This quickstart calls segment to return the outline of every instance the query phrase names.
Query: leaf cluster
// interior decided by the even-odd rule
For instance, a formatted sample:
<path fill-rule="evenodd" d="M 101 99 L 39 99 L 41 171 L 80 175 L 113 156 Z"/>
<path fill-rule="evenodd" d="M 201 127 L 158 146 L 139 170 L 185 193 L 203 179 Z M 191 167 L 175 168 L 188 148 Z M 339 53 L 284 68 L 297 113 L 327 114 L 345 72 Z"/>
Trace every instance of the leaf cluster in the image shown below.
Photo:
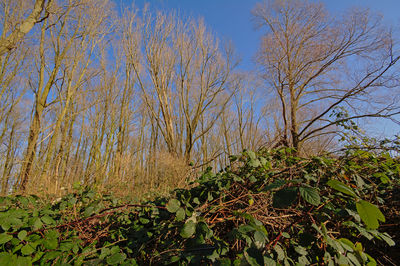
<path fill-rule="evenodd" d="M 140 204 L 123 202 L 109 195 L 101 195 L 87 188 L 78 187 L 76 193 L 70 194 L 54 202 L 46 202 L 34 196 L 9 196 L 1 199 L 0 222 L 0 264 L 87 265 L 110 264 L 144 265 L 155 264 L 278 265 L 340 264 L 353 265 L 376 265 L 377 261 L 365 247 L 378 243 L 393 246 L 394 242 L 389 234 L 379 228 L 386 220 L 381 210 L 385 203 L 385 197 L 399 180 L 400 170 L 399 160 L 386 154 L 379 155 L 359 150 L 349 152 L 340 157 L 318 157 L 306 158 L 296 157 L 291 149 L 283 148 L 276 150 L 266 150 L 258 152 L 246 151 L 237 156 L 231 156 L 231 164 L 217 173 L 209 168 L 185 189 L 178 189 L 172 192 L 170 197 L 162 197 Z"/>

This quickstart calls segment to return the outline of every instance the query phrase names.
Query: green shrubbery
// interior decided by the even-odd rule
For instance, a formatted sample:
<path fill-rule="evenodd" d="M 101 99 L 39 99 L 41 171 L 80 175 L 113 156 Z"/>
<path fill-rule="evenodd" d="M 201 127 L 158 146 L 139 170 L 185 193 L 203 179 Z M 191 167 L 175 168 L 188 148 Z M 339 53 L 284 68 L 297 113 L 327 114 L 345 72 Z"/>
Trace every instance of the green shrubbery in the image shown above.
<path fill-rule="evenodd" d="M 379 227 L 386 220 L 381 210 L 387 196 L 399 180 L 400 164 L 398 160 L 386 154 L 379 155 L 358 150 L 350 152 L 340 158 L 328 157 L 301 158 L 294 156 L 290 148 L 256 153 L 248 151 L 239 156 L 231 156 L 231 165 L 216 174 L 210 168 L 186 189 L 177 189 L 167 198 L 159 198 L 141 205 L 127 203 L 108 195 L 102 195 L 87 188 L 77 188 L 76 192 L 51 203 L 34 196 L 9 196 L 1 199 L 0 223 L 0 265 L 50 264 L 54 265 L 83 264 L 89 265 L 108 264 L 144 265 L 177 263 L 181 264 L 250 265 L 296 264 L 301 265 L 319 264 L 376 265 L 377 261 L 372 246 L 391 246 L 395 244 L 390 235 Z"/>

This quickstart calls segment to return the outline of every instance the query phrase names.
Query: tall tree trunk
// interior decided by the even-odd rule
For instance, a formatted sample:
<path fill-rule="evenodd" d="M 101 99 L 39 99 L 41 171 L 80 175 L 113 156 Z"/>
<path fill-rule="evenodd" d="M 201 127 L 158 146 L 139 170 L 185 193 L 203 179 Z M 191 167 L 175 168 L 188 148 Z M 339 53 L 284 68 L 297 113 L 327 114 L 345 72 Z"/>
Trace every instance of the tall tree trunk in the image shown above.
<path fill-rule="evenodd" d="M 32 171 L 32 167 L 35 160 L 36 150 L 38 138 L 40 133 L 41 123 L 41 118 L 43 110 L 43 106 L 37 105 L 35 109 L 34 114 L 32 118 L 31 124 L 29 132 L 28 144 L 25 157 L 23 164 L 22 170 L 20 175 L 19 190 L 23 192 L 26 190 L 26 186 Z"/>
<path fill-rule="evenodd" d="M 1 188 L 1 194 L 3 195 L 7 195 L 9 186 L 8 188 L 12 168 L 15 154 L 14 140 L 16 123 L 14 122 L 12 126 L 8 142 L 8 147 L 3 170 L 3 174 Z"/>

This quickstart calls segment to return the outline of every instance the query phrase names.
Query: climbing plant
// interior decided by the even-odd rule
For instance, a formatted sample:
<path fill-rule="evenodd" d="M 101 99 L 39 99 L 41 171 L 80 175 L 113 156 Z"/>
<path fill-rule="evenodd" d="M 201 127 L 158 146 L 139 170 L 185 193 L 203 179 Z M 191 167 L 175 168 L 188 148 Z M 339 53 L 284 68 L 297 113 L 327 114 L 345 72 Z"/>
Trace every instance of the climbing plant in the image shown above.
<path fill-rule="evenodd" d="M 395 245 L 391 236 L 382 229 L 385 219 L 382 209 L 388 194 L 398 183 L 400 171 L 399 160 L 387 154 L 379 154 L 358 150 L 351 150 L 339 157 L 319 157 L 303 158 L 294 156 L 290 148 L 256 152 L 246 151 L 239 155 L 230 157 L 230 164 L 218 173 L 209 168 L 186 188 L 173 191 L 169 197 L 162 197 L 139 204 L 130 203 L 109 195 L 104 195 L 85 187 L 77 186 L 75 192 L 54 201 L 45 200 L 33 195 L 27 196 L 16 195 L 0 198 L 0 265 L 28 265 L 32 264 L 73 265 L 123 264 L 130 265 L 168 264 L 265 265 L 303 265 L 316 264 L 377 265 L 377 259 L 371 244 L 391 246 Z"/>

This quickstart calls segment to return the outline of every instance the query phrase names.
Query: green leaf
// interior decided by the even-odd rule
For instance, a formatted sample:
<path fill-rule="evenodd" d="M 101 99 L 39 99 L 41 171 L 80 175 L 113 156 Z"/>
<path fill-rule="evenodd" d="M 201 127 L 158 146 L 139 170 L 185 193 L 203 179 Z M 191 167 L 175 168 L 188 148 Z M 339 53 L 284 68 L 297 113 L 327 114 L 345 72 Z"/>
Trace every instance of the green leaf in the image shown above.
<path fill-rule="evenodd" d="M 369 261 L 367 264 L 367 266 L 375 266 L 377 265 L 376 260 L 369 255 L 365 253 L 365 254 L 367 257 Z"/>
<path fill-rule="evenodd" d="M 362 200 L 356 203 L 356 205 L 357 211 L 360 216 L 361 220 L 365 223 L 368 228 L 373 229 L 377 229 L 379 226 L 379 221 L 385 222 L 385 218 L 381 211 L 380 212 L 379 208 L 372 204 L 366 201 Z"/>
<path fill-rule="evenodd" d="M 309 260 L 308 260 L 306 256 L 302 255 L 304 256 L 299 257 L 298 262 L 299 260 L 299 263 L 295 265 L 309 265 L 311 264 Z"/>
<path fill-rule="evenodd" d="M 196 234 L 199 235 L 203 235 L 204 237 L 204 238 L 208 239 L 213 236 L 213 232 L 208 226 L 205 222 L 199 222 L 196 227 Z"/>
<path fill-rule="evenodd" d="M 274 193 L 273 200 L 273 207 L 276 208 L 285 208 L 289 206 L 295 201 L 297 197 L 297 193 L 296 189 L 292 188 L 286 188 L 288 189 L 283 189 Z"/>
<path fill-rule="evenodd" d="M 78 254 L 80 248 L 78 243 L 76 243 L 72 248 L 72 250 L 74 254 Z"/>
<path fill-rule="evenodd" d="M 234 155 L 229 155 L 228 157 L 231 163 L 232 162 L 233 162 L 237 160 L 238 158 L 238 156 Z"/>
<path fill-rule="evenodd" d="M 282 236 L 288 239 L 290 238 L 290 235 L 286 232 L 282 232 Z"/>
<path fill-rule="evenodd" d="M 58 239 L 59 237 L 59 233 L 58 231 L 53 229 L 54 230 L 49 230 L 45 235 L 46 239 Z"/>
<path fill-rule="evenodd" d="M 360 252 L 364 251 L 363 250 L 362 244 L 359 242 L 358 241 L 355 245 L 355 246 L 354 250 Z"/>
<path fill-rule="evenodd" d="M 30 255 L 36 250 L 29 244 L 25 245 L 23 248 L 22 246 L 21 253 L 24 255 Z"/>
<path fill-rule="evenodd" d="M 357 266 L 361 266 L 359 259 L 353 254 L 352 253 L 348 253 L 347 256 L 347 257 L 353 264 Z"/>
<path fill-rule="evenodd" d="M 111 254 L 109 253 L 111 253 L 109 248 L 105 247 L 101 248 L 101 253 L 99 257 L 101 259 L 103 259 L 107 256 Z"/>
<path fill-rule="evenodd" d="M 200 205 L 200 202 L 198 197 L 196 197 L 193 199 L 193 203 L 198 204 L 196 205 Z"/>
<path fill-rule="evenodd" d="M 59 248 L 60 250 L 65 252 L 68 251 L 72 250 L 72 249 L 74 245 L 74 243 L 69 241 L 65 242 L 61 242 L 60 244 L 60 248 Z"/>
<path fill-rule="evenodd" d="M 150 220 L 146 218 L 140 217 L 139 220 L 141 224 L 147 224 L 151 221 Z"/>
<path fill-rule="evenodd" d="M 26 208 L 29 203 L 29 201 L 26 197 L 22 197 L 22 195 L 19 199 L 19 201 L 23 206 L 24 207 Z"/>
<path fill-rule="evenodd" d="M 349 187 L 343 183 L 337 180 L 329 180 L 327 183 L 327 185 L 334 189 L 343 193 L 349 195 L 353 197 L 357 197 L 357 196 L 353 190 Z"/>
<path fill-rule="evenodd" d="M 207 258 L 213 262 L 214 262 L 219 258 L 220 258 L 221 253 L 220 255 L 217 251 L 218 250 L 213 250 L 211 254 L 209 254 L 211 252 L 206 250 L 201 252 L 202 254 L 203 252 L 203 257 L 205 254 Z M 195 262 L 194 261 L 190 261 L 192 262 L 191 265 L 193 265 L 197 263 L 197 264 L 201 261 L 199 260 Z M 209 255 L 207 255 L 208 252 Z M 207 249 L 207 244 L 206 247 Z"/>
<path fill-rule="evenodd" d="M 109 265 L 114 265 L 118 264 L 122 262 L 126 259 L 126 255 L 123 253 L 117 253 L 115 254 L 114 254 L 107 258 L 106 260 Z"/>
<path fill-rule="evenodd" d="M 12 239 L 13 239 L 13 236 L 6 233 L 2 233 L 1 235 L 0 233 L 0 245 L 6 243 Z"/>
<path fill-rule="evenodd" d="M 49 251 L 51 252 L 46 252 L 46 253 L 43 258 L 42 260 L 53 260 L 58 257 L 61 257 L 59 256 L 63 253 L 59 251 Z M 76 261 L 75 262 L 76 264 Z"/>
<path fill-rule="evenodd" d="M 171 256 L 170 263 L 175 263 L 179 261 L 180 259 L 180 257 L 178 256 L 173 256 L 172 258 Z"/>
<path fill-rule="evenodd" d="M 345 256 L 341 254 L 339 254 L 339 255 L 336 262 L 339 265 L 351 265 L 350 261 Z"/>
<path fill-rule="evenodd" d="M 114 246 L 110 249 L 110 253 L 113 254 L 115 254 L 120 253 L 120 249 L 119 246 Z"/>
<path fill-rule="evenodd" d="M 0 265 L 13 265 L 13 261 L 15 257 L 16 259 L 16 255 L 11 254 L 7 252 L 1 252 L 0 255 Z"/>
<path fill-rule="evenodd" d="M 185 218 L 185 210 L 183 208 L 179 208 L 177 212 L 176 213 L 176 221 L 183 221 Z"/>
<path fill-rule="evenodd" d="M 264 265 L 273 266 L 277 265 L 276 264 L 275 260 L 272 259 L 272 258 L 265 256 L 264 257 Z"/>
<path fill-rule="evenodd" d="M 259 160 L 257 159 L 256 154 L 252 151 L 248 151 L 246 152 L 249 157 L 248 165 L 254 168 L 259 167 L 261 164 Z"/>
<path fill-rule="evenodd" d="M 339 240 L 343 247 L 344 248 L 348 251 L 353 251 L 354 249 L 354 245 L 349 239 L 345 238 L 340 238 Z"/>
<path fill-rule="evenodd" d="M 168 211 L 172 213 L 173 213 L 177 212 L 180 206 L 180 202 L 176 199 L 170 199 L 166 206 Z"/>
<path fill-rule="evenodd" d="M 91 215 L 95 212 L 95 208 L 92 206 L 90 206 L 86 208 L 83 214 L 85 217 L 89 217 Z"/>
<path fill-rule="evenodd" d="M 320 203 L 320 198 L 319 193 L 315 188 L 305 187 L 300 187 L 299 190 L 301 196 L 304 200 L 313 205 L 318 206 Z"/>
<path fill-rule="evenodd" d="M 28 266 L 32 265 L 31 259 L 30 257 L 26 257 L 18 256 L 15 261 L 14 266 Z"/>
<path fill-rule="evenodd" d="M 263 265 L 264 260 L 262 254 L 260 250 L 253 248 L 249 248 L 244 251 L 244 254 L 247 262 L 252 266 L 256 266 Z"/>
<path fill-rule="evenodd" d="M 258 248 L 262 248 L 265 244 L 266 238 L 264 234 L 260 231 L 256 231 L 254 234 L 254 238 L 255 244 L 257 247 Z"/>
<path fill-rule="evenodd" d="M 10 224 L 15 230 L 15 228 L 19 228 L 24 225 L 23 224 L 23 223 L 21 219 L 14 217 L 9 217 L 9 219 L 8 219 Z"/>
<path fill-rule="evenodd" d="M 196 225 L 192 220 L 188 220 L 184 225 L 180 233 L 180 235 L 184 238 L 188 238 L 192 236 L 195 233 Z"/>
<path fill-rule="evenodd" d="M 253 151 L 250 150 L 246 151 L 246 152 L 250 159 L 256 160 L 254 159 L 256 159 L 256 155 Z"/>
<path fill-rule="evenodd" d="M 56 239 L 45 239 L 43 242 L 43 244 L 45 248 L 50 250 L 55 249 L 58 247 L 58 240 Z"/>
<path fill-rule="evenodd" d="M 257 178 L 255 176 L 251 175 L 248 179 L 251 183 L 253 183 L 257 181 Z"/>
<path fill-rule="evenodd" d="M 37 218 L 34 223 L 33 226 L 34 230 L 36 230 L 40 229 L 43 225 L 42 220 L 41 222 L 40 218 Z"/>
<path fill-rule="evenodd" d="M 294 248 L 297 253 L 301 255 L 308 255 L 307 249 L 303 247 L 299 246 L 295 246 Z"/>
<path fill-rule="evenodd" d="M 222 266 L 231 266 L 231 260 L 228 258 L 222 258 L 217 261 L 217 265 Z"/>
<path fill-rule="evenodd" d="M 260 157 L 259 160 L 261 164 L 264 168 L 265 169 L 267 170 L 271 168 L 271 162 L 269 162 L 266 158 L 262 157 Z"/>
<path fill-rule="evenodd" d="M 85 256 L 83 255 L 79 255 L 77 259 L 74 261 L 74 265 L 80 265 L 78 266 L 82 265 L 85 258 Z"/>
<path fill-rule="evenodd" d="M 280 261 L 284 259 L 285 257 L 285 253 L 284 251 L 278 243 L 274 248 L 274 249 L 277 254 L 277 260 Z"/>
<path fill-rule="evenodd" d="M 18 235 L 18 239 L 22 240 L 20 241 L 24 240 L 27 235 L 27 231 L 25 230 L 23 230 L 19 232 Z"/>
<path fill-rule="evenodd" d="M 41 219 L 44 223 L 48 225 L 55 224 L 54 218 L 53 220 L 50 216 L 46 215 L 42 217 L 41 218 Z"/>
<path fill-rule="evenodd" d="M 261 164 L 259 160 L 257 159 L 250 159 L 248 163 L 249 165 L 250 166 L 254 168 L 259 167 Z"/>
<path fill-rule="evenodd" d="M 329 239 L 328 238 L 327 232 L 328 232 L 326 227 L 324 223 L 322 221 L 321 223 L 321 229 L 322 235 L 323 235 L 325 240 Z"/>
<path fill-rule="evenodd" d="M 45 253 L 45 252 L 40 251 L 36 251 L 34 254 L 34 257 L 31 259 L 32 263 L 36 262 L 42 258 Z M 63 265 L 65 266 L 65 264 L 60 264 Z"/>
<path fill-rule="evenodd" d="M 389 234 L 385 232 L 386 233 L 380 233 L 379 236 L 380 237 L 390 246 L 395 246 L 395 243 L 392 239 Z"/>
<path fill-rule="evenodd" d="M 373 177 L 378 178 L 380 179 L 382 183 L 386 184 L 390 182 L 390 180 L 385 173 L 375 173 L 374 172 Z"/>
<path fill-rule="evenodd" d="M 287 182 L 288 181 L 277 179 L 279 180 L 276 180 L 272 183 L 266 186 L 263 190 L 264 191 L 268 191 L 273 189 L 278 188 L 286 184 Z"/>

